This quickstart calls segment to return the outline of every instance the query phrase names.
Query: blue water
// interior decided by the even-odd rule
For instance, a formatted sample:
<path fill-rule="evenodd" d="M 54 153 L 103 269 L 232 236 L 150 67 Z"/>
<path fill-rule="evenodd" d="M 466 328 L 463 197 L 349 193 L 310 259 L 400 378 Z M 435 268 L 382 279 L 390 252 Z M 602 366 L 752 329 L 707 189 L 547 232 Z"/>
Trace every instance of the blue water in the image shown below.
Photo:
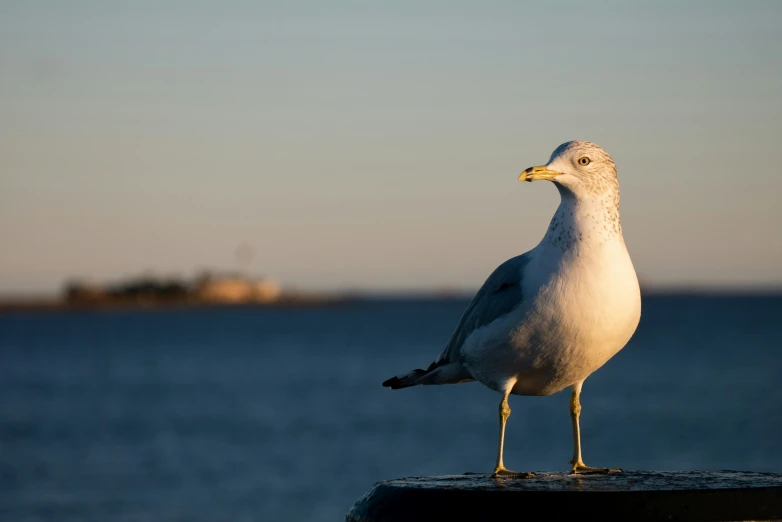
<path fill-rule="evenodd" d="M 426 365 L 438 354 L 467 302 L 460 300 L 386 300 L 322 308 L 226 308 L 152 311 L 25 313 L 0 315 L 0 520 L 19 521 L 148 521 L 341 520 L 351 504 L 377 481 L 402 476 L 492 470 L 495 454 L 498 395 L 476 383 L 389 391 L 379 383 L 397 372 Z M 779 442 L 782 429 L 782 297 L 656 296 L 646 298 L 639 331 L 626 348 L 586 382 L 581 402 L 584 455 L 587 464 L 635 469 L 736 469 L 782 472 Z M 505 464 L 517 470 L 565 470 L 572 451 L 567 391 L 548 397 L 511 397 Z"/>

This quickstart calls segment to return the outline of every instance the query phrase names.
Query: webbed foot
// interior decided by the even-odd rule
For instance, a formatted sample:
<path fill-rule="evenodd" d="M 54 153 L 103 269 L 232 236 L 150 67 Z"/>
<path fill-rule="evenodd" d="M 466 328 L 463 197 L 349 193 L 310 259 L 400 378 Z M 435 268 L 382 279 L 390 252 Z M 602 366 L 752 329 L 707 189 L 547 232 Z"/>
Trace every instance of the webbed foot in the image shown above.
<path fill-rule="evenodd" d="M 535 476 L 535 474 L 531 472 L 520 472 L 512 471 L 507 469 L 503 466 L 497 466 L 491 476 L 495 478 L 499 477 L 518 478 L 531 478 Z"/>
<path fill-rule="evenodd" d="M 624 470 L 616 468 L 599 468 L 587 466 L 582 462 L 575 462 L 571 461 L 572 467 L 570 474 L 603 474 L 620 473 Z"/>

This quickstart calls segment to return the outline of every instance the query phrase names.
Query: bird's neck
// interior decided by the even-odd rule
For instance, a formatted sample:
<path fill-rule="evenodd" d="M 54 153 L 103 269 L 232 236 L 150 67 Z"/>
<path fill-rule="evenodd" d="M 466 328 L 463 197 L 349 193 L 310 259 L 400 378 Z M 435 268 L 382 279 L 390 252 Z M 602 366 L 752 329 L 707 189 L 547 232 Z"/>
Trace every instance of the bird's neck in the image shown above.
<path fill-rule="evenodd" d="M 613 190 L 607 190 L 598 194 L 574 194 L 570 191 L 560 190 L 561 202 L 551 221 L 545 236 L 544 242 L 563 250 L 567 250 L 578 247 L 599 245 L 618 240 L 623 242 L 622 232 L 619 209 L 619 193 L 618 186 Z"/>

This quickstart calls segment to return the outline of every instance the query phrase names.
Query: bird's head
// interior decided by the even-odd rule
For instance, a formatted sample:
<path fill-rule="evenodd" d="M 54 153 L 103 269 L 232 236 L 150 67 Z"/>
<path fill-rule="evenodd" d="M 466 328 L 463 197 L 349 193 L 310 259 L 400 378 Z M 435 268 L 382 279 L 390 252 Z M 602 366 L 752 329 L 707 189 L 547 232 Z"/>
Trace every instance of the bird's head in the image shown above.
<path fill-rule="evenodd" d="M 552 154 L 547 164 L 528 168 L 519 175 L 519 181 L 549 180 L 555 183 L 562 192 L 578 196 L 595 195 L 618 190 L 618 184 L 616 167 L 611 157 L 600 147 L 595 144 L 584 141 L 569 141 L 556 148 Z"/>

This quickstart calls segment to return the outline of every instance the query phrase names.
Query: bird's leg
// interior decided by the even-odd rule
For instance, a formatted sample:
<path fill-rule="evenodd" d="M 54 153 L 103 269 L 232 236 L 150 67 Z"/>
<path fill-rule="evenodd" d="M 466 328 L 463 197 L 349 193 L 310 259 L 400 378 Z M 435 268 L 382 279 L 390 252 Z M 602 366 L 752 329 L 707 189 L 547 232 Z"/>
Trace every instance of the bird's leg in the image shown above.
<path fill-rule="evenodd" d="M 494 472 L 495 475 L 503 474 L 510 472 L 504 467 L 503 460 L 504 438 L 506 422 L 511 412 L 508 402 L 508 395 L 505 394 L 499 406 L 499 435 L 497 460 Z"/>
<path fill-rule="evenodd" d="M 493 475 L 496 476 L 532 477 L 533 473 L 526 472 L 522 473 L 511 471 L 504 467 L 503 460 L 504 439 L 506 422 L 511 412 L 508 402 L 508 393 L 505 393 L 499 407 L 499 439 L 497 460 Z"/>
<path fill-rule="evenodd" d="M 571 462 L 572 466 L 571 473 L 576 474 L 594 473 L 605 474 L 623 471 L 620 469 L 598 468 L 587 466 L 583 463 L 581 452 L 579 419 L 581 410 L 580 399 L 580 395 L 582 383 L 578 383 L 572 386 L 572 393 L 570 401 L 570 413 L 572 424 L 574 443 L 574 453 Z"/>

